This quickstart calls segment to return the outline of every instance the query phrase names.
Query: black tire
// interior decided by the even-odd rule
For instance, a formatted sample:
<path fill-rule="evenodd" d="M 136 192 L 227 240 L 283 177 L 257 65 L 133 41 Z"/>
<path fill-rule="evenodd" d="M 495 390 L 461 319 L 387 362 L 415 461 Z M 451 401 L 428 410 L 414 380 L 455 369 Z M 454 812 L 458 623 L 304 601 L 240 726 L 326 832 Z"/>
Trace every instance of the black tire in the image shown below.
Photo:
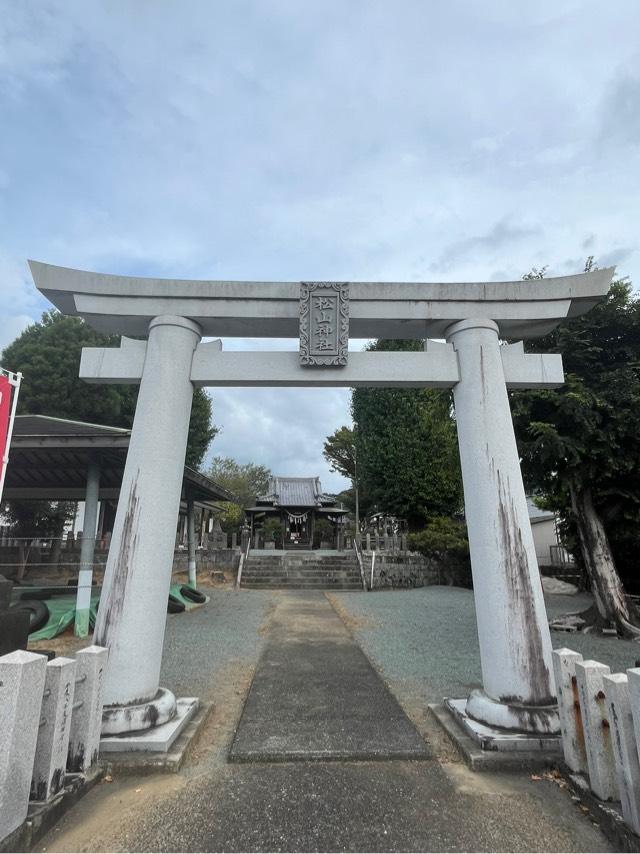
<path fill-rule="evenodd" d="M 185 611 L 185 606 L 174 594 L 169 594 L 167 608 L 167 612 L 171 614 L 181 613 Z"/>
<path fill-rule="evenodd" d="M 190 601 L 198 604 L 202 604 L 206 602 L 206 596 L 195 588 L 192 588 L 187 585 L 182 585 L 180 588 L 180 594 L 186 599 Z"/>
<path fill-rule="evenodd" d="M 47 606 L 44 601 L 33 599 L 25 599 L 13 604 L 11 607 L 20 610 L 26 610 L 30 612 L 30 617 L 29 634 L 35 632 L 45 626 L 49 619 L 50 614 Z"/>

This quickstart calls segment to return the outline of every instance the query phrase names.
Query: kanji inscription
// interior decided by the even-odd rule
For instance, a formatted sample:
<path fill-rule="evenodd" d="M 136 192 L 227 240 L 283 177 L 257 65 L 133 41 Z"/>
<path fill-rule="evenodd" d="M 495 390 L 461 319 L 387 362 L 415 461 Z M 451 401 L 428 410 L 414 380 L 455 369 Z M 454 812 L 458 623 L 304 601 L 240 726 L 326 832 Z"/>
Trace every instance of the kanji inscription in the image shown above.
<path fill-rule="evenodd" d="M 301 286 L 300 309 L 300 364 L 306 366 L 338 367 L 347 365 L 349 328 L 349 284 L 345 283 L 303 282 Z"/>

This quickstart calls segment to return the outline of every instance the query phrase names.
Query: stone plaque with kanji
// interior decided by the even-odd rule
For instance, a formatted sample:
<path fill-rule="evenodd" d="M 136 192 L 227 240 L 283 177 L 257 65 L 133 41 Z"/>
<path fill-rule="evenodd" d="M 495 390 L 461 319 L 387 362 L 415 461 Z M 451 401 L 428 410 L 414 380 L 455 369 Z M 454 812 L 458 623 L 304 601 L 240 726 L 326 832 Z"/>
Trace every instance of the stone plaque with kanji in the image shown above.
<path fill-rule="evenodd" d="M 346 366 L 348 356 L 349 320 L 349 284 L 345 283 L 303 282 L 301 286 L 300 309 L 300 363 L 304 366 Z"/>

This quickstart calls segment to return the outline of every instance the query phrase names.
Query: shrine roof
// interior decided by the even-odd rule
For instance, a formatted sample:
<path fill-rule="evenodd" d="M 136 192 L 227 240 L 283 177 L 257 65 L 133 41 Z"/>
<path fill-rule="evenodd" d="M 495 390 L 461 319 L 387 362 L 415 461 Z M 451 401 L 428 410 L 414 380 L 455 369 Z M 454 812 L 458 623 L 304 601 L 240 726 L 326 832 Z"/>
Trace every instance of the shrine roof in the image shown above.
<path fill-rule="evenodd" d="M 268 491 L 266 495 L 257 497 L 257 502 L 271 503 L 276 506 L 301 507 L 321 507 L 322 505 L 333 504 L 335 500 L 334 496 L 323 493 L 319 477 L 294 477 L 272 476 L 269 481 Z"/>

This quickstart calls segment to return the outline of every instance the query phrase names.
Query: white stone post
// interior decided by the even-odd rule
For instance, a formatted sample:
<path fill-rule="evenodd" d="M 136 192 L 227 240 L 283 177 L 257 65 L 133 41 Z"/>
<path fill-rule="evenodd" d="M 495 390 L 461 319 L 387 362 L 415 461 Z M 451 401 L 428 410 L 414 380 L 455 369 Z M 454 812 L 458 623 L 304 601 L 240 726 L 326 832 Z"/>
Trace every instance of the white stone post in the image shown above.
<path fill-rule="evenodd" d="M 67 769 L 71 772 L 85 772 L 96 762 L 98 757 L 102 718 L 104 687 L 104 674 L 108 659 L 108 650 L 94 645 L 76 652 L 75 688 L 67 758 Z"/>
<path fill-rule="evenodd" d="M 631 707 L 628 679 L 626 674 L 617 673 L 603 676 L 603 686 L 606 697 L 608 719 L 611 729 L 611 739 L 615 762 L 620 800 L 625 821 L 635 833 L 640 835 L 640 765 L 636 743 Z"/>
<path fill-rule="evenodd" d="M 64 784 L 75 688 L 76 660 L 60 657 L 47 663 L 45 683 L 40 722 L 31 786 L 31 800 L 46 801 L 62 789 Z"/>
<path fill-rule="evenodd" d="M 150 727 L 168 720 L 175 712 L 175 701 L 167 703 L 168 690 L 159 690 L 159 679 L 175 541 L 193 390 L 190 376 L 193 353 L 201 337 L 199 327 L 189 319 L 162 315 L 151 322 L 138 400 L 110 548 L 93 643 L 108 647 L 109 655 L 104 700 L 111 707 L 109 732 L 123 732 Z M 129 715 L 123 707 L 144 705 L 148 707 L 142 717 Z M 165 710 L 162 716 L 155 702 Z"/>
<path fill-rule="evenodd" d="M 636 740 L 638 746 L 640 755 L 640 668 L 630 668 L 626 671 L 628 679 L 631 707 L 633 717 Z"/>
<path fill-rule="evenodd" d="M 600 800 L 617 800 L 617 785 L 610 727 L 607 715 L 603 678 L 610 673 L 610 667 L 592 660 L 588 660 L 576 663 L 576 676 L 583 721 L 590 788 Z"/>
<path fill-rule="evenodd" d="M 93 566 L 96 540 L 97 518 L 99 497 L 100 469 L 98 461 L 90 458 L 88 465 L 83 526 L 75 617 L 74 634 L 79 637 L 87 637 L 89 632 L 90 612 Z"/>
<path fill-rule="evenodd" d="M 195 509 L 193 499 L 187 497 L 187 519 L 188 529 L 187 533 L 188 547 L 188 583 L 192 588 L 196 588 L 196 552 L 195 529 Z"/>
<path fill-rule="evenodd" d="M 560 719 L 563 751 L 566 764 L 574 773 L 586 773 L 587 765 L 581 709 L 578 694 L 575 672 L 577 662 L 581 662 L 583 658 L 581 654 L 566 648 L 563 648 L 552 652 Z"/>
<path fill-rule="evenodd" d="M 0 657 L 0 842 L 23 823 L 27 815 L 34 760 L 45 680 L 46 657 L 19 650 Z"/>
<path fill-rule="evenodd" d="M 445 333 L 458 355 L 460 380 L 453 388 L 464 491 L 483 681 L 483 690 L 472 691 L 465 710 L 473 718 L 490 725 L 543 734 L 558 733 L 559 725 L 552 668 L 550 636 L 513 427 L 500 350 L 497 324 L 490 320 L 474 319 L 454 323 Z"/>

